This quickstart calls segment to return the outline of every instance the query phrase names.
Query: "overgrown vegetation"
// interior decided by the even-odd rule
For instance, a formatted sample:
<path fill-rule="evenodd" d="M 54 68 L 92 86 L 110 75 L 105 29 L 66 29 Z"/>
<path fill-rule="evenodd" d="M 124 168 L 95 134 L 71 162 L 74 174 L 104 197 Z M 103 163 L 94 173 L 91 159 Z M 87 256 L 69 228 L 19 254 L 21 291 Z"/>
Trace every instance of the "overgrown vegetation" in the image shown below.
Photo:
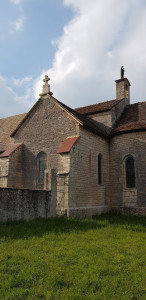
<path fill-rule="evenodd" d="M 44 220 L 40 219 L 28 222 L 19 222 L 0 224 L 0 299 L 6 300 L 29 299 L 68 300 L 75 299 L 80 300 L 84 299 L 88 300 L 93 299 L 128 299 L 126 300 L 146 299 L 145 271 L 144 267 L 145 261 L 144 241 L 145 229 L 145 218 L 135 217 L 126 217 L 111 215 L 105 215 L 89 220 L 68 220 L 64 218 L 57 218 Z"/>

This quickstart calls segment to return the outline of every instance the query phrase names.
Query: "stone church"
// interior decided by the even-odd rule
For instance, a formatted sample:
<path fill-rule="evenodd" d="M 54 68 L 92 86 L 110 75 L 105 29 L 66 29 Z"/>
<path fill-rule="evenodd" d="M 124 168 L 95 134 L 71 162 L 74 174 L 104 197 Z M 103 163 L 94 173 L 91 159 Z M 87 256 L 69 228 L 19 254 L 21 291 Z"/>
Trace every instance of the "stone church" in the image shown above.
<path fill-rule="evenodd" d="M 45 76 L 43 88 L 39 99 L 27 114 L 22 114 L 5 118 L 0 120 L 0 188 L 10 188 L 40 190 L 50 190 L 51 184 L 51 171 L 55 172 L 57 189 L 56 198 L 56 209 L 57 213 L 73 217 L 77 216 L 82 217 L 87 217 L 106 212 L 110 210 L 123 213 L 130 213 L 140 215 L 146 214 L 146 102 L 141 102 L 130 105 L 130 83 L 128 79 L 124 77 L 124 70 L 122 66 L 121 71 L 121 78 L 116 81 L 116 99 L 73 109 L 54 98 L 50 91 L 49 78 Z"/>

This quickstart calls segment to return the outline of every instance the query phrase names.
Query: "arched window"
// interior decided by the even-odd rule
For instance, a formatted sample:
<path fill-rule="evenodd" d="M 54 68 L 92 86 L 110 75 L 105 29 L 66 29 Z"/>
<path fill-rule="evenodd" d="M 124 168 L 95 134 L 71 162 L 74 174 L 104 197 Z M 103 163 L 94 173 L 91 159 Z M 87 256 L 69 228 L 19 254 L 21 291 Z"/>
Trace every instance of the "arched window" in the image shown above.
<path fill-rule="evenodd" d="M 128 156 L 125 160 L 125 168 L 126 184 L 126 188 L 135 188 L 135 173 L 134 160 L 132 156 Z"/>
<path fill-rule="evenodd" d="M 42 151 L 43 152 L 39 152 L 39 154 L 37 156 L 37 166 L 38 182 L 40 184 L 44 184 L 44 171 L 46 170 L 47 166 L 47 157 L 46 153 Z"/>
<path fill-rule="evenodd" d="M 98 157 L 98 184 L 103 184 L 103 158 L 101 154 L 99 154 Z"/>

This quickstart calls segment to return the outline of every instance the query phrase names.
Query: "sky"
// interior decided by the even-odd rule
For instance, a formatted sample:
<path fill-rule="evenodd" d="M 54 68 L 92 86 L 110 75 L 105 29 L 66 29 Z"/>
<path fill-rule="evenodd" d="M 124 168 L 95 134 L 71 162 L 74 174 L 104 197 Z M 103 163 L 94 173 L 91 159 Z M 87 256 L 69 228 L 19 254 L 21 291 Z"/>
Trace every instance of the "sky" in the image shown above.
<path fill-rule="evenodd" d="M 42 89 L 44 74 L 50 77 L 50 88 L 55 98 L 73 108 L 92 104 L 109 100 L 115 99 L 116 93 L 115 80 L 120 78 L 120 69 L 123 64 L 125 71 L 125 75 L 129 80 L 131 84 L 131 103 L 146 101 L 146 0 L 0 0 L 0 118 L 27 112 L 37 100 Z"/>

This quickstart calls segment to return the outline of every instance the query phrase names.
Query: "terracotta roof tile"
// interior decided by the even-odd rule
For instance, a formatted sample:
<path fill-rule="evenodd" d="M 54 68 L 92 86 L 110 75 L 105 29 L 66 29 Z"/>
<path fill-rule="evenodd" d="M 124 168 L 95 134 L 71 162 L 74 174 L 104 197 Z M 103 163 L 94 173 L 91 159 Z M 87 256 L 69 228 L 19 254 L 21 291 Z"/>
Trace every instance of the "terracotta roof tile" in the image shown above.
<path fill-rule="evenodd" d="M 70 137 L 64 140 L 61 144 L 57 152 L 57 154 L 63 153 L 67 153 L 70 152 L 70 151 L 72 147 L 75 143 L 79 137 L 80 136 L 76 136 L 74 137 Z"/>
<path fill-rule="evenodd" d="M 19 114 L 21 115 L 17 115 L 1 119 L 0 120 L 0 150 L 2 151 L 6 150 L 9 146 L 10 145 L 14 144 L 14 142 L 13 138 L 10 137 L 10 135 L 22 120 L 25 116 L 27 114 Z"/>
<path fill-rule="evenodd" d="M 23 144 L 21 143 L 17 144 L 15 144 L 10 147 L 0 155 L 0 158 L 7 157 L 8 157 L 18 148 Z"/>
<path fill-rule="evenodd" d="M 112 100 L 104 102 L 91 105 L 78 108 L 75 109 L 75 111 L 83 115 L 91 114 L 96 113 L 107 111 L 111 110 L 120 100 Z"/>
<path fill-rule="evenodd" d="M 142 103 L 137 103 L 130 105 L 127 106 L 124 111 L 114 129 L 113 132 L 115 134 L 121 133 L 127 131 L 146 130 L 146 102 L 140 102 Z"/>

